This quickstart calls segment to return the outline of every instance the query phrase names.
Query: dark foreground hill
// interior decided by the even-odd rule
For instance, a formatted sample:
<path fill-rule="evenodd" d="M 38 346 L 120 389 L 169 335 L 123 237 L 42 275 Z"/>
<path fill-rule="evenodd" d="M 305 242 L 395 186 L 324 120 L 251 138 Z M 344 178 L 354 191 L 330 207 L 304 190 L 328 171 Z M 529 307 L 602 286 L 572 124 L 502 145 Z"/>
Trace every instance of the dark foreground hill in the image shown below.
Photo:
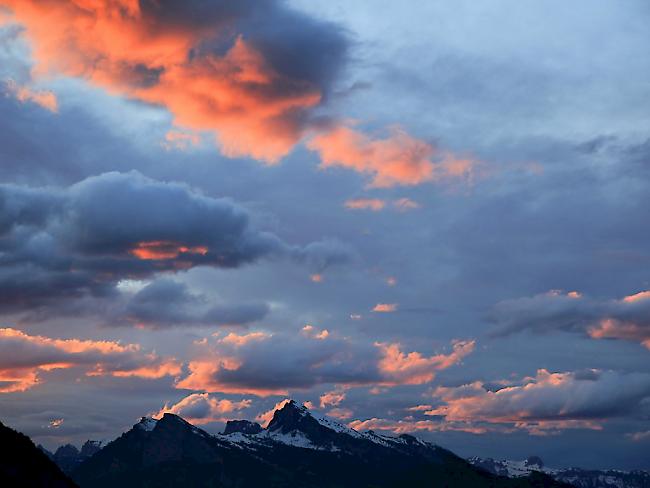
<path fill-rule="evenodd" d="M 77 486 L 39 449 L 33 443 L 28 437 L 9 428 L 0 423 L 0 487 L 7 488 L 73 488 Z"/>
<path fill-rule="evenodd" d="M 253 488 L 282 488 L 441 487 L 567 487 L 538 472 L 526 478 L 508 479 L 472 466 L 449 451 L 407 435 L 389 437 L 370 432 L 361 433 L 328 419 L 313 415 L 305 408 L 291 402 L 276 412 L 267 429 L 246 421 L 230 422 L 223 435 L 211 435 L 172 414 L 166 414 L 159 420 L 144 418 L 130 430 L 83 462 L 73 471 L 72 476 L 82 488 L 144 487 L 151 488 L 194 487 Z"/>

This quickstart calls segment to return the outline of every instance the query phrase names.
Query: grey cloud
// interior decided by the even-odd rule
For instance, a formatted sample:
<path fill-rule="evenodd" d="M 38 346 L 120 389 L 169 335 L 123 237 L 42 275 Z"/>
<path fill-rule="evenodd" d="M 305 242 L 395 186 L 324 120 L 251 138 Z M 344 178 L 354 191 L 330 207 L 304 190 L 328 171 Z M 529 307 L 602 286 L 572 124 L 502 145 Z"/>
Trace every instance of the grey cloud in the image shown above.
<path fill-rule="evenodd" d="M 265 318 L 271 310 L 267 303 L 259 302 L 251 302 L 215 304 L 206 296 L 191 292 L 186 284 L 169 279 L 164 278 L 155 281 L 133 295 L 122 308 L 115 312 L 115 318 L 109 323 L 114 325 L 123 322 L 130 324 L 141 324 L 154 328 L 187 325 L 207 326 L 228 325 L 245 325 Z"/>
<path fill-rule="evenodd" d="M 502 301 L 495 306 L 490 315 L 490 319 L 496 324 L 495 335 L 506 335 L 526 330 L 538 333 L 547 333 L 558 330 L 578 332 L 597 338 L 625 339 L 640 342 L 650 349 L 650 293 L 643 292 L 620 299 L 602 299 L 592 298 L 573 293 L 553 291 L 535 296 Z"/>
<path fill-rule="evenodd" d="M 0 289 L 3 293 L 0 303 L 4 308 L 21 308 L 41 304 L 57 297 L 80 297 L 88 293 L 102 297 L 113 293 L 113 285 L 122 278 L 145 278 L 160 272 L 173 272 L 198 266 L 236 268 L 263 258 L 293 257 L 327 263 L 341 263 L 345 258 L 342 248 L 326 242 L 302 248 L 288 245 L 275 235 L 253 227 L 247 211 L 229 199 L 208 197 L 182 184 L 155 181 L 136 172 L 118 173 L 114 172 L 88 178 L 67 188 L 29 188 L 12 185 L 0 185 Z M 216 309 L 209 312 L 214 316 L 241 318 L 232 310 Z M 249 309 L 248 314 L 253 314 L 257 310 Z"/>

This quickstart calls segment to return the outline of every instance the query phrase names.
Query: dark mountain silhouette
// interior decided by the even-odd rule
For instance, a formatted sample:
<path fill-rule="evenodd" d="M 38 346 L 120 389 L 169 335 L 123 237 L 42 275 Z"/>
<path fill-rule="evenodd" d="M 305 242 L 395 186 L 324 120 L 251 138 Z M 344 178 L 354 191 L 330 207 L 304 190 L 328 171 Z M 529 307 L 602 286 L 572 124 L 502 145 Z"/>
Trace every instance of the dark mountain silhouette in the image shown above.
<path fill-rule="evenodd" d="M 77 486 L 39 449 L 33 443 L 28 437 L 7 427 L 0 423 L 0 487 L 7 488 L 73 488 Z"/>
<path fill-rule="evenodd" d="M 101 449 L 101 442 L 97 441 L 87 440 L 82 446 L 81 450 L 77 449 L 74 445 L 68 444 L 61 446 L 53 453 L 44 448 L 43 446 L 39 445 L 38 448 L 46 454 L 64 473 L 69 474 L 85 460 L 90 457 Z"/>
<path fill-rule="evenodd" d="M 392 437 L 356 431 L 329 419 L 312 414 L 305 408 L 291 402 L 277 411 L 266 429 L 247 421 L 229 422 L 223 434 L 211 435 L 175 415 L 166 414 L 159 420 L 144 418 L 130 430 L 103 448 L 73 471 L 73 478 L 82 488 L 179 487 L 267 488 L 428 487 L 438 486 L 461 487 L 554 487 L 567 486 L 536 472 L 528 478 L 508 479 L 474 467 L 449 451 L 407 435 Z"/>

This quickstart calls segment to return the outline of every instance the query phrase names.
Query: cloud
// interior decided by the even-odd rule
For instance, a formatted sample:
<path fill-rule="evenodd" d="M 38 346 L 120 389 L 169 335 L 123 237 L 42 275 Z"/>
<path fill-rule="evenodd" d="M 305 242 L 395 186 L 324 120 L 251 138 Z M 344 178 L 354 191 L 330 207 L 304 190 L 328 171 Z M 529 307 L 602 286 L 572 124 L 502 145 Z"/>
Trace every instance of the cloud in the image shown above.
<path fill-rule="evenodd" d="M 388 202 L 382 199 L 374 198 L 363 198 L 347 200 L 344 205 L 347 209 L 354 210 L 369 210 L 377 212 L 386 208 L 390 204 L 396 211 L 403 212 L 415 209 L 420 208 L 420 204 L 408 198 L 404 197 L 402 198 L 396 199 L 391 202 Z"/>
<path fill-rule="evenodd" d="M 268 315 L 270 308 L 268 304 L 252 302 L 217 304 L 204 295 L 192 293 L 186 284 L 166 278 L 162 278 L 150 283 L 130 297 L 126 303 L 116 311 L 109 324 L 116 325 L 127 324 L 153 328 L 158 328 L 187 325 L 200 326 L 213 326 L 226 325 L 230 326 L 245 325 L 261 320 Z"/>
<path fill-rule="evenodd" d="M 497 326 L 494 332 L 497 335 L 505 335 L 524 330 L 530 330 L 537 333 L 544 333 L 557 330 L 580 332 L 596 339 L 617 339 L 638 342 L 650 350 L 650 292 L 644 291 L 618 299 L 597 299 L 588 297 L 576 292 L 566 293 L 554 290 L 543 294 L 500 302 L 493 309 L 490 318 Z"/>
<path fill-rule="evenodd" d="M 327 414 L 329 416 L 343 421 L 352 418 L 354 414 L 353 410 L 346 408 L 335 408 L 328 411 Z"/>
<path fill-rule="evenodd" d="M 485 433 L 488 429 L 460 424 L 439 422 L 428 420 L 415 420 L 411 418 L 394 420 L 378 418 L 377 417 L 365 420 L 355 420 L 349 423 L 348 426 L 360 431 L 370 430 L 377 431 L 388 431 L 396 434 L 400 434 L 418 432 L 432 432 L 459 431 L 477 434 Z"/>
<path fill-rule="evenodd" d="M 196 0 L 181 2 L 140 2 L 103 0 L 82 5 L 76 1 L 2 0 L 14 13 L 16 21 L 24 25 L 26 34 L 31 42 L 37 73 L 63 73 L 69 76 L 84 78 L 117 94 L 163 106 L 171 112 L 177 125 L 187 129 L 212 132 L 223 153 L 229 156 L 250 156 L 272 164 L 288 153 L 311 124 L 312 113 L 328 95 L 334 78 L 345 61 L 348 43 L 342 31 L 334 25 L 313 19 L 289 8 L 279 1 L 207 2 Z"/>
<path fill-rule="evenodd" d="M 408 384 L 412 385 L 428 383 L 434 379 L 438 371 L 446 369 L 461 362 L 463 358 L 472 353 L 475 346 L 475 341 L 453 341 L 453 351 L 448 355 L 440 354 L 427 357 L 418 352 L 403 353 L 399 344 L 376 343 L 382 353 L 382 357 L 378 365 L 379 369 L 385 378 L 383 385 L 391 385 Z"/>
<path fill-rule="evenodd" d="M 349 247 L 335 241 L 314 242 L 304 247 L 289 246 L 275 235 L 254 228 L 247 211 L 228 199 L 208 197 L 181 184 L 155 181 L 136 172 L 124 173 L 113 172 L 89 178 L 63 189 L 45 187 L 36 188 L 5 184 L 0 186 L 0 308 L 32 309 L 60 298 L 78 298 L 86 295 L 105 296 L 114 293 L 114 284 L 122 279 L 146 278 L 161 272 L 175 272 L 199 266 L 234 268 L 268 257 L 287 257 L 321 269 L 346 262 L 350 257 Z M 216 322 L 243 322 L 264 315 L 263 304 L 220 306 L 206 312 L 204 320 Z M 136 312 L 145 313 L 146 305 L 142 299 L 153 299 L 155 294 L 170 294 L 171 284 L 158 284 L 140 295 L 132 305 Z M 191 297 L 177 289 L 182 294 L 178 300 L 191 301 Z"/>
<path fill-rule="evenodd" d="M 139 344 L 122 344 L 118 342 L 75 339 L 56 339 L 43 336 L 33 336 L 12 328 L 2 328 L 0 332 L 0 392 L 24 391 L 33 387 L 42 381 L 40 377 L 43 372 L 59 369 L 81 368 L 86 376 L 138 377 L 151 379 L 179 375 L 181 371 L 180 363 L 172 358 L 161 357 L 153 353 L 143 351 Z"/>
<path fill-rule="evenodd" d="M 401 211 L 406 211 L 415 209 L 420 208 L 420 204 L 408 198 L 404 197 L 394 200 L 393 203 L 394 207 Z"/>
<path fill-rule="evenodd" d="M 383 303 L 379 303 L 374 306 L 372 310 L 373 312 L 382 313 L 389 313 L 396 312 L 398 308 L 398 304 Z"/>
<path fill-rule="evenodd" d="M 381 210 L 385 207 L 385 203 L 383 200 L 374 198 L 372 199 L 365 199 L 361 198 L 359 199 L 355 199 L 347 200 L 344 204 L 346 208 L 354 210 L 368 210 L 377 211 Z"/>
<path fill-rule="evenodd" d="M 205 393 L 195 393 L 187 396 L 176 403 L 170 406 L 166 404 L 160 411 L 153 415 L 154 418 L 160 418 L 166 413 L 172 413 L 180 416 L 191 423 L 200 425 L 215 422 L 224 422 L 230 419 L 230 414 L 249 408 L 253 404 L 251 400 L 246 399 L 239 401 L 234 401 L 227 399 L 220 399 Z"/>
<path fill-rule="evenodd" d="M 58 112 L 58 102 L 56 96 L 53 92 L 45 90 L 44 91 L 34 90 L 27 86 L 20 86 L 15 81 L 11 80 L 6 83 L 7 91 L 20 102 L 30 102 L 40 106 L 45 109 L 54 113 Z"/>
<path fill-rule="evenodd" d="M 646 430 L 648 431 L 642 431 L 631 433 L 627 435 L 632 441 L 637 442 L 645 441 L 649 439 L 650 439 L 650 430 Z"/>
<path fill-rule="evenodd" d="M 321 166 L 325 168 L 338 166 L 354 170 L 360 173 L 369 175 L 372 179 L 370 183 L 370 187 L 386 188 L 398 185 L 417 185 L 425 182 L 472 177 L 478 164 L 474 161 L 467 159 L 458 159 L 448 154 L 437 154 L 433 146 L 426 142 L 412 137 L 400 128 L 394 128 L 389 137 L 382 139 L 373 139 L 360 132 L 345 126 L 337 126 L 329 131 L 316 135 L 307 144 L 308 148 L 319 153 L 322 161 Z M 441 160 L 433 162 L 434 154 Z"/>
<path fill-rule="evenodd" d="M 333 407 L 339 406 L 341 402 L 345 400 L 347 394 L 343 391 L 337 390 L 333 390 L 335 391 L 330 391 L 325 393 L 320 396 L 320 408 L 325 408 L 328 406 L 335 406 Z"/>
<path fill-rule="evenodd" d="M 516 384 L 492 391 L 479 381 L 457 387 L 438 387 L 432 396 L 443 404 L 426 412 L 427 415 L 441 416 L 448 422 L 462 422 L 475 425 L 488 424 L 502 424 L 540 434 L 571 428 L 601 429 L 606 420 L 619 417 L 642 415 L 650 395 L 650 375 L 643 373 L 623 373 L 595 370 L 555 373 L 540 369 L 534 377 L 524 378 L 521 384 Z"/>
<path fill-rule="evenodd" d="M 188 364 L 189 374 L 177 381 L 176 388 L 217 393 L 250 394 L 259 396 L 288 395 L 290 391 L 305 390 L 320 385 L 335 384 L 342 388 L 361 386 L 391 386 L 424 384 L 433 380 L 437 372 L 457 364 L 474 349 L 474 342 L 455 342 L 451 353 L 426 356 L 418 352 L 403 353 L 398 344 L 372 344 L 339 336 L 338 334 L 318 332 L 312 327 L 301 334 L 283 333 L 258 333 L 212 338 L 199 344 L 197 352 Z"/>

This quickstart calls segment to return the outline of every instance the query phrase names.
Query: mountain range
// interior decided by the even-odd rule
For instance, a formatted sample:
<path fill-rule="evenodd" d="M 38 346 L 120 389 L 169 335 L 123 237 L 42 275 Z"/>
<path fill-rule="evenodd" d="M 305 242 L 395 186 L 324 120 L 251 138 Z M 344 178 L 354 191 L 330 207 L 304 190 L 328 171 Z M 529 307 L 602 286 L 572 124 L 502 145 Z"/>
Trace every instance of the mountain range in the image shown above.
<path fill-rule="evenodd" d="M 266 487 L 273 488 L 430 487 L 570 487 L 569 480 L 554 479 L 554 473 L 532 468 L 525 472 L 517 473 L 492 469 L 474 458 L 469 462 L 441 447 L 406 434 L 394 437 L 371 432 L 359 432 L 290 401 L 275 412 L 267 427 L 246 420 L 228 421 L 222 434 L 210 434 L 174 414 L 166 413 L 159 419 L 144 417 L 129 430 L 105 446 L 89 440 L 80 451 L 72 446 L 64 446 L 48 457 L 24 436 L 22 441 L 31 444 L 30 454 L 22 458 L 23 465 L 33 456 L 59 477 L 57 482 L 70 484 L 18 484 L 6 486 L 75 486 L 56 466 L 55 461 L 80 488 L 136 487 L 167 488 L 178 487 L 233 488 Z M 3 433 L 0 445 L 8 445 Z"/>
<path fill-rule="evenodd" d="M 650 472 L 638 470 L 629 471 L 615 470 L 592 470 L 577 468 L 564 468 L 560 469 L 546 467 L 540 457 L 532 456 L 523 461 L 503 460 L 496 460 L 489 458 L 472 457 L 468 459 L 471 464 L 497 475 L 515 478 L 529 475 L 533 472 L 541 472 L 555 479 L 572 485 L 579 488 L 650 488 Z"/>

